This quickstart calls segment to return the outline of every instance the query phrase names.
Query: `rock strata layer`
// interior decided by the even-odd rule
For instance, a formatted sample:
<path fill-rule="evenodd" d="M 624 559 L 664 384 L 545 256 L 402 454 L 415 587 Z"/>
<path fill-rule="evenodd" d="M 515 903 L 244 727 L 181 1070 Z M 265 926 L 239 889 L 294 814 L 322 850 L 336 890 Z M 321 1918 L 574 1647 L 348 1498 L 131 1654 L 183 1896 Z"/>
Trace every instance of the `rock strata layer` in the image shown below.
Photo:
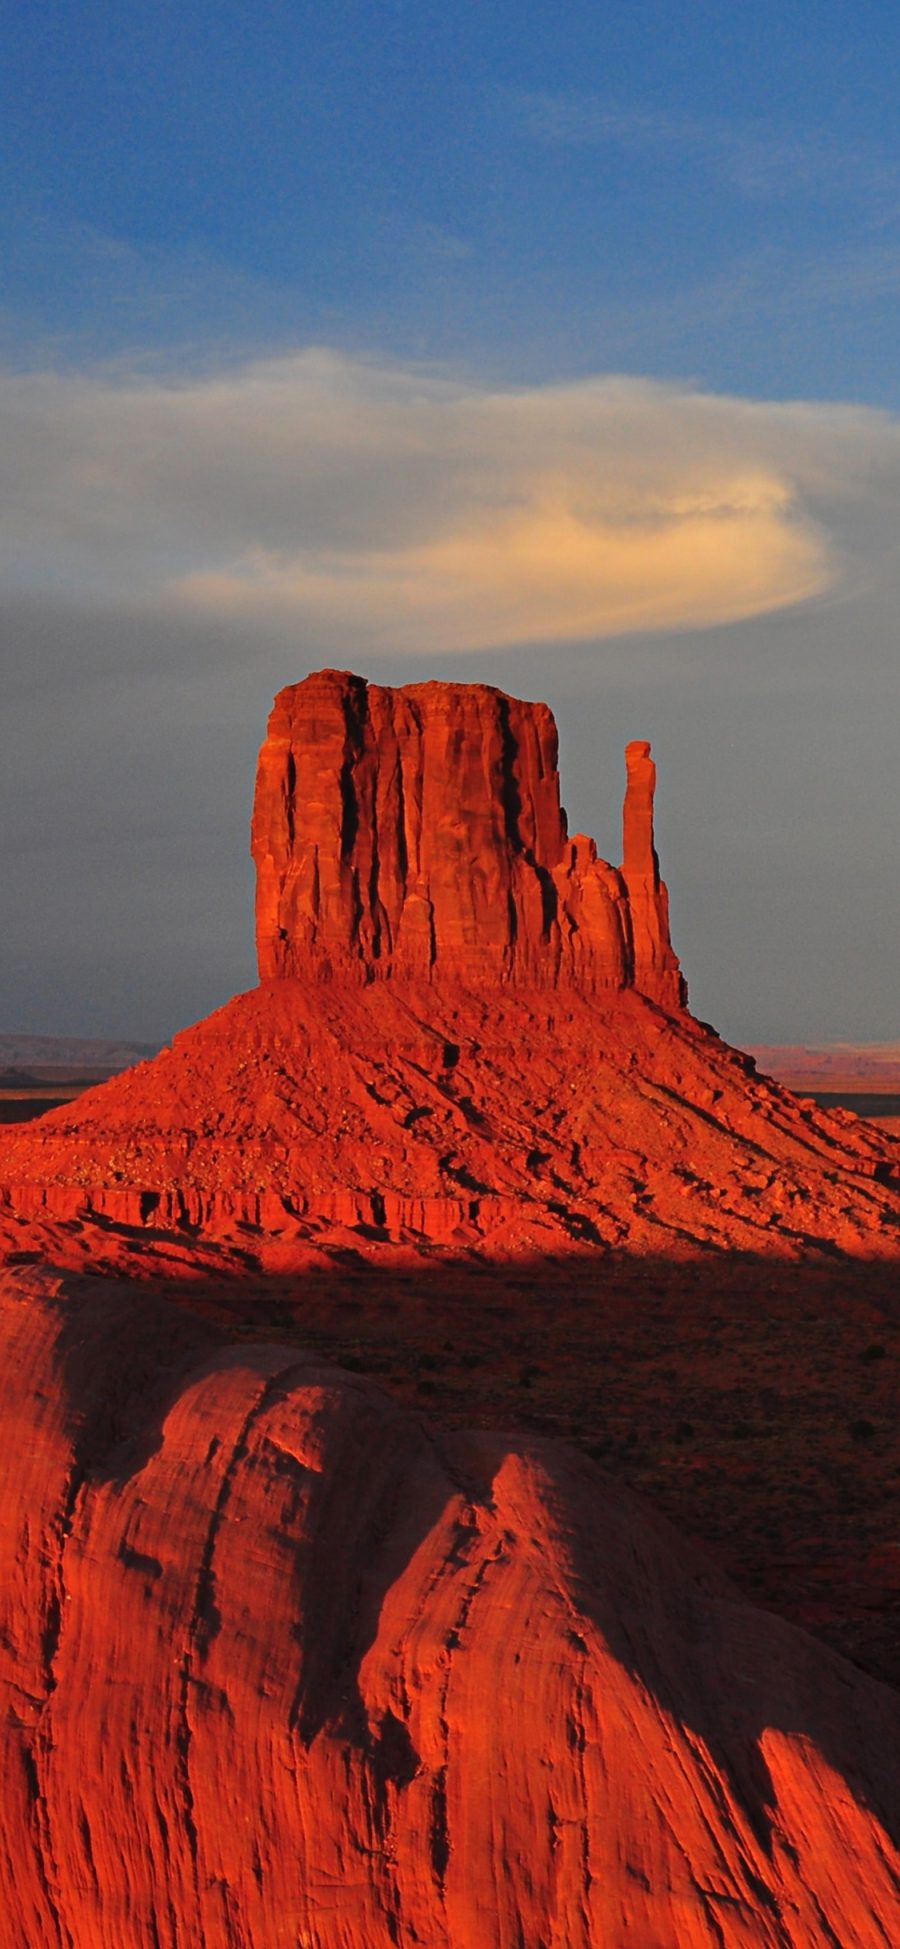
<path fill-rule="evenodd" d="M 668 909 L 653 840 L 654 768 L 647 743 L 629 745 L 623 870 L 599 858 L 592 838 L 569 834 L 560 801 L 556 725 L 547 705 L 522 702 L 484 684 L 423 683 L 390 690 L 347 673 L 326 670 L 280 692 L 259 759 L 252 842 L 258 877 L 257 939 L 260 979 L 320 975 L 440 977 L 476 985 L 510 983 L 535 988 L 572 984 L 585 993 L 633 987 L 667 1008 L 683 1006 L 684 986 L 669 938 Z"/>
<path fill-rule="evenodd" d="M 0 1683 L 0 1949 L 380 1949 L 426 1943 L 433 1949 L 596 1949 L 601 1944 L 677 1949 L 881 1949 L 900 1938 L 898 1698 L 800 1633 L 746 1604 L 693 1548 L 593 1466 L 555 1442 L 477 1432 L 433 1437 L 370 1384 L 278 1345 L 227 1347 L 201 1322 L 130 1290 L 20 1275 L 0 1288 Z"/>

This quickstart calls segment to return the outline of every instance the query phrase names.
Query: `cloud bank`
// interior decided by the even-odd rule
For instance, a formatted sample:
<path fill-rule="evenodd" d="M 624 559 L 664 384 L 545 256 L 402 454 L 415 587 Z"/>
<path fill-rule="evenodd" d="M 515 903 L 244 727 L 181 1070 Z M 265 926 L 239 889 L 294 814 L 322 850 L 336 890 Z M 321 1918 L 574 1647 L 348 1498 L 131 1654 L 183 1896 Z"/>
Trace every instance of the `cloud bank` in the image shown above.
<path fill-rule="evenodd" d="M 876 493 L 879 478 L 900 476 L 900 427 L 887 416 L 863 408 L 754 403 L 644 380 L 604 377 L 513 390 L 467 384 L 426 368 L 381 364 L 316 348 L 207 377 L 148 377 L 130 373 L 15 375 L 0 382 L 3 574 L 13 591 L 113 601 L 174 616 L 219 618 L 294 640 L 304 627 L 325 651 L 351 633 L 362 648 L 424 653 L 709 627 L 781 610 L 837 588 L 848 571 L 840 512 Z"/>

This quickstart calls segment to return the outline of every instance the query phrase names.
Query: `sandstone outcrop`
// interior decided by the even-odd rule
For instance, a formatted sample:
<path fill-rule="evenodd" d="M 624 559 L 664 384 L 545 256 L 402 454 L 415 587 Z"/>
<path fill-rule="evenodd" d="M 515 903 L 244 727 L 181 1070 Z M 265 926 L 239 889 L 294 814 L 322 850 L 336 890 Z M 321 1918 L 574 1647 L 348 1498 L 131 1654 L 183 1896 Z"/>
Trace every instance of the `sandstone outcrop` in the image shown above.
<path fill-rule="evenodd" d="M 363 979 L 402 975 L 459 981 L 478 986 L 506 983 L 535 988 L 571 985 L 584 993 L 633 987 L 667 1008 L 682 1007 L 686 993 L 669 937 L 667 901 L 653 844 L 654 769 L 645 743 L 629 746 L 623 872 L 601 860 L 590 837 L 569 837 L 560 799 L 555 721 L 546 705 L 522 702 L 484 684 L 423 683 L 390 690 L 343 672 L 322 671 L 278 694 L 260 755 L 251 840 L 258 875 L 257 944 L 261 980 L 322 974 Z"/>
<path fill-rule="evenodd" d="M 0 1252 L 46 1249 L 59 1264 L 170 1262 L 173 1238 L 244 1264 L 251 1232 L 256 1264 L 293 1270 L 332 1250 L 522 1254 L 614 1248 L 671 1254 L 714 1248 L 797 1254 L 825 1250 L 891 1257 L 898 1252 L 900 1165 L 892 1138 L 838 1112 L 829 1116 L 777 1089 L 687 1012 L 653 838 L 654 766 L 646 742 L 628 746 L 622 869 L 599 860 L 592 840 L 568 837 L 560 800 L 555 723 L 546 705 L 521 703 L 488 686 L 430 683 L 390 689 L 327 670 L 279 693 L 260 757 L 253 825 L 261 986 L 175 1038 L 173 1048 L 63 1108 L 0 1137 Z"/>
<path fill-rule="evenodd" d="M 753 1609 L 662 1521 L 562 1445 L 480 1432 L 434 1437 L 369 1384 L 279 1345 L 228 1347 L 203 1323 L 127 1288 L 23 1276 L 0 1291 L 0 1609 L 0 1671 L 5 1699 L 0 1746 L 0 1946 L 73 1945 L 94 1949 L 380 1949 L 426 1942 L 435 1949 L 589 1949 L 632 1942 L 657 1949 L 820 1949 L 824 1941 L 880 1949 L 900 1935 L 899 1699 L 795 1630 Z"/>

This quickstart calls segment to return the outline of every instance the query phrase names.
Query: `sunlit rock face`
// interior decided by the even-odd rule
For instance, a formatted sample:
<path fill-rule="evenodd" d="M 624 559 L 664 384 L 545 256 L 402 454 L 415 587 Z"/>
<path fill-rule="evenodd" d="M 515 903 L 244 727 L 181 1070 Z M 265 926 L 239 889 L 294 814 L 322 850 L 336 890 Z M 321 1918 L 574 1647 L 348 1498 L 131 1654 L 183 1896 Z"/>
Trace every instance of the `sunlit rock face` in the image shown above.
<path fill-rule="evenodd" d="M 593 839 L 569 835 L 560 802 L 556 725 L 547 705 L 522 702 L 484 684 L 425 683 L 390 690 L 346 673 L 325 670 L 279 693 L 260 756 L 251 844 L 258 874 L 257 939 L 261 980 L 318 973 L 363 978 L 397 975 L 540 987 L 575 985 L 584 993 L 633 987 L 664 1006 L 678 1008 L 686 998 L 669 937 L 667 902 L 653 843 L 654 770 L 646 743 L 629 746 L 623 871 L 599 859 Z"/>
<path fill-rule="evenodd" d="M 554 1307 L 577 1274 L 587 1314 L 627 1252 L 655 1286 L 678 1254 L 726 1273 L 731 1254 L 897 1259 L 900 1175 L 889 1135 L 780 1091 L 686 1011 L 654 850 L 650 747 L 629 746 L 622 869 L 565 833 L 551 714 L 476 685 L 386 690 L 327 672 L 281 694 L 261 759 L 253 842 L 259 870 L 260 986 L 179 1035 L 160 1055 L 3 1139 L 0 1201 L 0 1680 L 0 1949 L 729 1949 L 868 1949 L 900 1941 L 897 1696 L 743 1599 L 686 1544 L 584 1458 L 549 1440 L 455 1429 L 434 1435 L 372 1385 L 288 1345 L 227 1343 L 207 1319 L 236 1296 L 252 1311 L 251 1334 L 298 1329 L 315 1338 L 317 1297 L 344 1277 L 354 1319 L 362 1265 L 391 1320 L 401 1278 L 417 1314 L 411 1352 L 430 1303 L 425 1267 L 485 1275 L 502 1361 L 538 1279 Z M 41 1257 L 82 1276 L 21 1271 Z"/>
<path fill-rule="evenodd" d="M 793 1629 L 753 1608 L 663 1521 L 561 1443 L 476 1431 L 433 1436 L 371 1384 L 281 1345 L 229 1347 L 204 1322 L 130 1287 L 18 1274 L 0 1285 L 0 1892 L 2 1949 L 277 1949 L 515 1949 L 619 1949 L 819 1949 L 826 1942 L 866 1949 L 900 1940 L 896 1696 Z"/>
<path fill-rule="evenodd" d="M 347 673 L 324 671 L 279 694 L 260 757 L 251 843 L 258 871 L 259 986 L 175 1037 L 171 1049 L 36 1121 L 4 1133 L 0 1154 L 0 1255 L 40 1249 L 58 1265 L 156 1263 L 166 1272 L 205 1249 L 246 1266 L 248 1227 L 257 1266 L 294 1271 L 331 1252 L 415 1254 L 434 1248 L 496 1256 L 619 1249 L 663 1254 L 706 1250 L 897 1255 L 900 1178 L 890 1137 L 850 1118 L 815 1111 L 753 1073 L 753 1065 L 691 1016 L 673 947 L 653 836 L 654 767 L 647 742 L 628 745 L 622 868 L 602 862 L 591 839 L 569 837 L 559 791 L 556 729 L 550 711 L 483 685 L 427 683 L 389 690 Z"/>

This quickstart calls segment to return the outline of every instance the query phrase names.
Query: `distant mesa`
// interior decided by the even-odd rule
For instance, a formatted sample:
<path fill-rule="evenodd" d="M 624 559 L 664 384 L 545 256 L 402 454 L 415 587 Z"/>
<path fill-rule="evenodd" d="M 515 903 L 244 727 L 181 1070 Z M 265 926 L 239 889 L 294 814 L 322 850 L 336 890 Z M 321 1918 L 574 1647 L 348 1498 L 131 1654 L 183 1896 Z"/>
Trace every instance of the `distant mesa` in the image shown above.
<path fill-rule="evenodd" d="M 765 1070 L 795 1089 L 829 1091 L 842 1087 L 850 1091 L 871 1091 L 900 1095 L 900 1042 L 867 1044 L 835 1043 L 820 1045 L 753 1045 L 748 1050 Z"/>
<path fill-rule="evenodd" d="M 0 1071 L 15 1073 L 22 1071 L 43 1075 L 88 1074 L 96 1076 L 115 1073 L 155 1054 L 160 1045 L 100 1039 L 6 1033 L 0 1035 Z"/>
<path fill-rule="evenodd" d="M 579 833 L 570 839 L 560 799 L 557 726 L 547 705 L 521 702 L 488 685 L 432 682 L 391 689 L 330 669 L 283 690 L 276 699 L 259 762 L 251 842 L 257 871 L 257 945 L 261 981 L 313 973 L 365 979 L 402 975 L 539 988 L 572 985 L 586 993 L 632 987 L 667 1008 L 683 1007 L 687 996 L 670 940 L 666 889 L 661 882 L 653 835 L 654 768 L 646 742 L 628 746 L 623 868 L 617 870 L 599 857 L 593 840 Z"/>

